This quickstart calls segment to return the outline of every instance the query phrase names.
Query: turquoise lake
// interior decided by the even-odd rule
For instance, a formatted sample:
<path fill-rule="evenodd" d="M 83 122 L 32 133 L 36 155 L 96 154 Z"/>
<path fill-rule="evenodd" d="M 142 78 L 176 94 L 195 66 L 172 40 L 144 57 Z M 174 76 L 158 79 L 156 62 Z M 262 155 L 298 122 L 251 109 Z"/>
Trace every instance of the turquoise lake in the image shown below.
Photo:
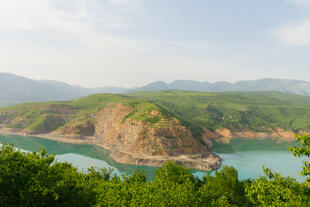
<path fill-rule="evenodd" d="M 299 174 L 302 164 L 302 158 L 297 158 L 287 151 L 288 145 L 287 143 L 277 144 L 275 140 L 270 139 L 262 140 L 248 140 L 240 138 L 241 139 L 235 139 L 230 145 L 216 144 L 213 151 L 224 159 L 222 166 L 234 166 L 238 171 L 240 179 L 255 178 L 263 175 L 262 166 L 268 167 L 275 171 L 280 173 L 285 176 L 290 176 L 300 181 L 305 180 Z M 14 135 L 0 135 L 0 141 L 10 144 L 14 144 L 15 147 L 22 150 L 39 152 L 44 146 L 49 153 L 56 153 L 56 159 L 61 162 L 69 162 L 79 169 L 85 171 L 92 166 L 99 168 L 113 168 L 115 173 L 119 175 L 124 174 L 130 174 L 136 169 L 144 170 L 149 180 L 154 179 L 154 174 L 157 168 L 155 167 L 151 167 L 131 165 L 121 164 L 114 161 L 108 156 L 109 152 L 102 148 L 91 145 L 71 144 L 58 142 L 41 138 L 33 137 L 26 137 Z M 201 178 L 208 172 L 197 171 L 193 170 L 194 175 Z M 296 142 L 290 145 L 297 144 Z"/>

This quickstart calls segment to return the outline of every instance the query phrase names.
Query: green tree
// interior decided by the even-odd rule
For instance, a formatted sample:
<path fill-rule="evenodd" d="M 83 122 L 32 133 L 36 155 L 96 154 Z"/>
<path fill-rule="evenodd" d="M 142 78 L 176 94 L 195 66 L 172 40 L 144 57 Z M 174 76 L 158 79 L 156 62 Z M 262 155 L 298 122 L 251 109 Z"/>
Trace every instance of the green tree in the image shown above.
<path fill-rule="evenodd" d="M 289 151 L 293 152 L 294 156 L 300 157 L 305 156 L 309 158 L 310 156 L 310 135 L 301 135 L 299 134 L 295 136 L 300 142 L 302 146 L 300 147 L 295 147 L 297 146 L 291 147 L 290 147 Z M 301 175 L 306 176 L 310 176 L 310 163 L 305 161 L 304 160 L 304 165 L 302 169 Z M 310 177 L 307 177 L 306 180 L 309 184 L 310 182 Z"/>
<path fill-rule="evenodd" d="M 194 177 L 189 169 L 174 162 L 170 161 L 165 164 L 159 169 L 155 172 L 155 180 L 151 186 L 152 190 L 154 192 L 153 197 L 154 201 L 152 206 L 169 206 L 174 207 L 181 206 L 179 207 L 194 206 L 199 206 L 199 201 L 197 191 L 197 184 L 195 181 Z"/>
<path fill-rule="evenodd" d="M 228 204 L 232 206 L 247 206 L 247 200 L 245 196 L 245 185 L 247 181 L 238 181 L 238 173 L 236 169 L 232 167 L 225 166 L 221 171 L 215 172 L 215 176 L 207 175 L 203 178 L 204 185 L 199 189 L 200 197 L 206 206 L 222 206 Z"/>
<path fill-rule="evenodd" d="M 54 159 L 55 155 L 48 155 L 46 151 L 42 149 L 41 153 L 27 153 L 16 150 L 10 145 L 3 144 L 0 149 L 0 206 L 61 206 L 92 206 L 94 195 L 89 187 L 82 174 L 77 171 L 71 164 L 65 163 L 59 163 Z"/>
<path fill-rule="evenodd" d="M 282 177 L 280 174 L 272 172 L 270 169 L 265 169 L 264 167 L 264 171 L 268 178 L 264 177 L 255 180 L 252 184 L 248 186 L 246 190 L 246 194 L 250 201 L 256 206 L 260 206 L 265 207 L 269 206 L 280 207 L 306 207 L 309 205 L 310 201 L 309 189 L 306 185 L 298 183 L 295 179 L 288 177 Z"/>

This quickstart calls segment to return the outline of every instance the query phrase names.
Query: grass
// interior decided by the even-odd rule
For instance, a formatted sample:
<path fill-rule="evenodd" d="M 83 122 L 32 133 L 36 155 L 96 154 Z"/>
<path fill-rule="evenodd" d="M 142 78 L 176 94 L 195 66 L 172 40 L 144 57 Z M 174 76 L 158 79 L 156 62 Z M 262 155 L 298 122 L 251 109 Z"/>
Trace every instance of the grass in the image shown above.
<path fill-rule="evenodd" d="M 34 121 L 31 125 L 27 126 L 28 131 L 29 130 L 33 130 L 47 132 L 51 132 L 59 127 L 64 125 L 65 124 L 65 120 L 60 116 L 54 115 L 42 115 Z"/>

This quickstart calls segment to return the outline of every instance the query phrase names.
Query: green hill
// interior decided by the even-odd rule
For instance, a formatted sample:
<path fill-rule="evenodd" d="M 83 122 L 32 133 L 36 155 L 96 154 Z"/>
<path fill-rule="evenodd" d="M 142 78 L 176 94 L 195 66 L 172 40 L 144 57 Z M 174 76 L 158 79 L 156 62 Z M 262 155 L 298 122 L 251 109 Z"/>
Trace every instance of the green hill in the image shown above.
<path fill-rule="evenodd" d="M 4 124 L 11 128 L 24 129 L 37 131 L 47 133 L 63 127 L 77 124 L 81 126 L 89 122 L 93 123 L 95 121 L 94 117 L 101 109 L 110 104 L 121 104 L 130 108 L 131 112 L 126 117 L 126 119 L 132 119 L 149 122 L 153 125 L 161 121 L 161 117 L 150 115 L 150 112 L 154 110 L 159 111 L 163 114 L 165 118 L 169 118 L 170 115 L 162 108 L 149 101 L 126 96 L 109 94 L 97 94 L 66 102 L 54 102 L 32 103 L 21 104 L 1 109 L 0 110 L 0 123 Z"/>
<path fill-rule="evenodd" d="M 81 98 L 68 102 L 56 102 L 34 103 L 21 104 L 6 108 L 0 110 L 0 123 L 6 124 L 10 127 L 15 128 L 50 132 L 65 126 L 76 124 L 81 125 L 95 122 L 94 117 L 101 109 L 110 104 L 121 104 L 130 108 L 130 112 L 125 118 L 148 122 L 157 127 L 165 127 L 167 120 L 175 119 L 180 120 L 184 126 L 188 127 L 193 133 L 195 137 L 201 137 L 205 130 L 215 131 L 219 129 L 228 129 L 234 132 L 242 132 L 246 131 L 270 133 L 280 128 L 281 129 L 295 132 L 302 131 L 310 131 L 310 97 L 296 95 L 277 92 L 219 92 L 215 93 L 180 91 L 168 90 L 170 91 L 148 92 L 138 92 L 125 95 L 99 94 Z M 160 116 L 150 114 L 153 110 L 160 111 Z"/>
<path fill-rule="evenodd" d="M 214 130 L 223 128 L 227 128 L 233 131 L 242 131 L 269 132 L 279 128 L 296 131 L 303 130 L 310 130 L 310 97 L 306 97 L 278 92 L 220 92 L 216 93 L 196 92 L 181 91 L 167 90 L 169 91 L 151 92 L 140 92 L 129 94 L 132 96 L 145 98 L 164 108 L 197 132 L 202 132 L 202 129 L 206 128 L 210 130 Z"/>

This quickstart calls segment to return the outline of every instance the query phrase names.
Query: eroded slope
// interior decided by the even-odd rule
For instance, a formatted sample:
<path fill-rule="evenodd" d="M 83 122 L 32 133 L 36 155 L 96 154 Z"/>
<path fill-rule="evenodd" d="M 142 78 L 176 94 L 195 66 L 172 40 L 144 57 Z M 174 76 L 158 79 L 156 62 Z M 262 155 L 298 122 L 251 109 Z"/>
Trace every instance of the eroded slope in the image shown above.
<path fill-rule="evenodd" d="M 8 127 L 17 132 L 25 134 L 48 134 L 57 137 L 69 137 L 73 139 L 82 139 L 86 140 L 90 143 L 108 148 L 111 152 L 110 156 L 117 161 L 124 163 L 145 165 L 158 166 L 169 160 L 174 160 L 182 163 L 192 168 L 207 170 L 212 170 L 220 167 L 220 158 L 210 152 L 209 143 L 198 137 L 193 136 L 192 132 L 176 118 L 164 109 L 151 102 L 146 100 L 117 95 L 109 95 L 101 94 L 87 97 L 69 102 L 55 102 L 28 104 L 24 104 L 4 109 L 0 111 L 0 122 L 3 127 Z"/>

